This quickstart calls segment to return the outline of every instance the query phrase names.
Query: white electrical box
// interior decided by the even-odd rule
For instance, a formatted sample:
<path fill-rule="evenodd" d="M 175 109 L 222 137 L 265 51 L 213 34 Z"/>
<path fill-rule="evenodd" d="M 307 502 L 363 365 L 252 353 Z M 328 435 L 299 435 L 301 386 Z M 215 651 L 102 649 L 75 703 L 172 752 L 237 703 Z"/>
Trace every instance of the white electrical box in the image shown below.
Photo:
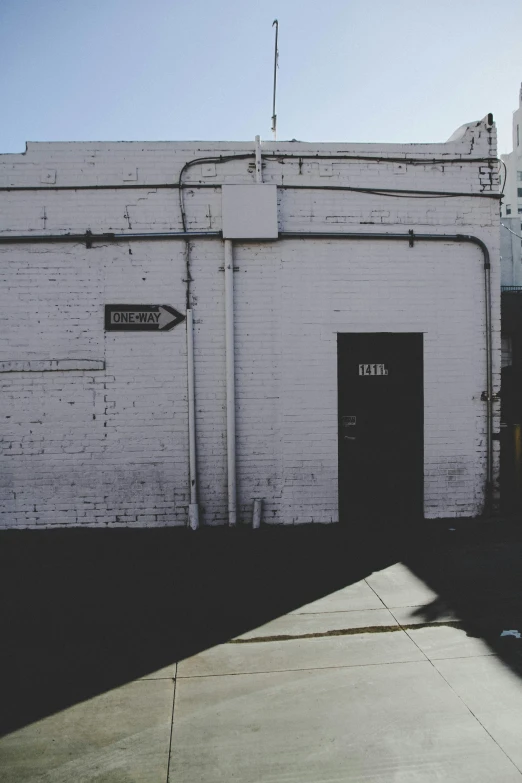
<path fill-rule="evenodd" d="M 253 184 L 251 185 L 222 185 L 222 222 L 223 238 L 228 239 L 251 239 L 264 240 L 277 239 L 278 235 L 277 200 L 277 185 Z"/>

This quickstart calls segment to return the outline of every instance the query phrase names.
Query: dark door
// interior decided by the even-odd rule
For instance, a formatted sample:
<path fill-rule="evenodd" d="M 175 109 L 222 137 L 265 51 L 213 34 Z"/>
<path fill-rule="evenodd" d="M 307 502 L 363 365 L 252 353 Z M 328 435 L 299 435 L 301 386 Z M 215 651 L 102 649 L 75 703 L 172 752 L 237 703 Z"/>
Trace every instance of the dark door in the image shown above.
<path fill-rule="evenodd" d="M 339 486 L 339 508 L 341 521 L 356 522 L 360 519 L 384 519 L 395 517 L 409 519 L 423 516 L 423 335 L 408 333 L 338 334 Z"/>

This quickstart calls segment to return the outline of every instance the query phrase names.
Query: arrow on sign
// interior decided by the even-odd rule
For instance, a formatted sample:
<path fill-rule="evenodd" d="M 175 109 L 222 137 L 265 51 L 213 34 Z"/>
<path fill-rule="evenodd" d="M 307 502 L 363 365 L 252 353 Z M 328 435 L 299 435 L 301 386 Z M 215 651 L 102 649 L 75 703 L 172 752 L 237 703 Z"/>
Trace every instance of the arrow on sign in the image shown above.
<path fill-rule="evenodd" d="M 172 307 L 167 305 L 107 304 L 105 308 L 105 331 L 168 331 L 184 320 L 185 316 Z"/>
<path fill-rule="evenodd" d="M 168 306 L 163 306 L 159 305 L 159 315 L 158 322 L 159 330 L 170 330 L 185 317 L 174 309 Z"/>

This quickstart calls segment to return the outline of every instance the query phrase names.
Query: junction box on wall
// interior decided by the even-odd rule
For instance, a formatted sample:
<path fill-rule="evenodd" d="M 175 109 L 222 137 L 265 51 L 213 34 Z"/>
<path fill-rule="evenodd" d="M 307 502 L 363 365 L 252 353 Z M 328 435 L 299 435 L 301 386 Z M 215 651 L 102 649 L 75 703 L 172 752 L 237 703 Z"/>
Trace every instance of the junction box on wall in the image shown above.
<path fill-rule="evenodd" d="M 271 240 L 278 239 L 277 195 L 277 186 L 269 184 L 254 184 L 250 185 L 222 185 L 222 224 L 223 238 L 232 240 L 236 239 Z"/>

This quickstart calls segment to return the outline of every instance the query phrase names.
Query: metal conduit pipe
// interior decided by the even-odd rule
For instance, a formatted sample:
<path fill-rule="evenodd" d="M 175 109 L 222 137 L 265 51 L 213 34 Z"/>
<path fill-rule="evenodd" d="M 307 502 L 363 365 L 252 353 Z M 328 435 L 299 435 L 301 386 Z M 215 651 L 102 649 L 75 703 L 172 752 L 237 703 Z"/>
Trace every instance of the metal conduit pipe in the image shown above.
<path fill-rule="evenodd" d="M 482 397 L 486 404 L 487 462 L 487 476 L 485 492 L 485 510 L 491 513 L 493 501 L 493 403 L 494 399 L 493 390 L 492 347 L 492 316 L 490 271 L 491 267 L 489 250 L 484 242 L 479 238 L 473 235 L 423 234 L 416 234 L 411 230 L 407 233 L 371 233 L 295 232 L 280 232 L 279 239 L 334 239 L 378 241 L 408 241 L 411 247 L 416 241 L 469 243 L 477 246 L 481 249 L 483 258 L 485 303 L 486 361 L 486 390 Z"/>
<path fill-rule="evenodd" d="M 228 523 L 230 527 L 235 527 L 237 523 L 237 514 L 236 501 L 237 497 L 236 480 L 236 431 L 235 408 L 235 360 L 234 327 L 233 248 L 232 240 L 225 240 L 225 259 L 224 263 L 225 279 L 225 316 L 226 368 L 226 400 L 227 422 L 227 463 L 228 485 Z"/>
<path fill-rule="evenodd" d="M 176 183 L 144 183 L 84 184 L 79 183 L 66 185 L 47 184 L 31 185 L 6 185 L 0 186 L 0 192 L 38 191 L 116 190 L 178 189 L 184 172 L 193 166 L 203 163 L 224 163 L 252 158 L 255 153 L 240 153 L 216 156 L 209 156 L 191 159 L 184 164 L 180 173 L 180 180 Z M 466 164 L 503 162 L 495 157 L 441 157 L 437 158 L 423 157 L 410 157 L 376 156 L 338 153 L 328 155 L 304 153 L 292 153 L 275 150 L 268 153 L 265 157 L 273 162 L 285 159 L 304 160 L 364 161 L 369 162 L 398 163 L 416 165 L 453 164 Z M 215 185 L 207 185 L 200 182 L 180 186 L 199 187 L 215 187 Z"/>
<path fill-rule="evenodd" d="M 57 243 L 85 243 L 89 249 L 93 243 L 101 242 L 105 243 L 112 242 L 140 240 L 146 241 L 199 238 L 221 238 L 221 231 L 188 232 L 136 233 L 108 233 L 96 234 L 88 231 L 83 234 L 35 234 L 13 235 L 0 235 L 0 244 L 34 244 Z"/>
<path fill-rule="evenodd" d="M 196 441 L 195 410 L 194 369 L 193 319 L 193 312 L 191 308 L 187 310 L 187 364 L 188 386 L 188 409 L 189 431 L 189 470 L 190 498 L 188 520 L 189 527 L 193 530 L 199 529 L 199 509 L 197 495 Z"/>

